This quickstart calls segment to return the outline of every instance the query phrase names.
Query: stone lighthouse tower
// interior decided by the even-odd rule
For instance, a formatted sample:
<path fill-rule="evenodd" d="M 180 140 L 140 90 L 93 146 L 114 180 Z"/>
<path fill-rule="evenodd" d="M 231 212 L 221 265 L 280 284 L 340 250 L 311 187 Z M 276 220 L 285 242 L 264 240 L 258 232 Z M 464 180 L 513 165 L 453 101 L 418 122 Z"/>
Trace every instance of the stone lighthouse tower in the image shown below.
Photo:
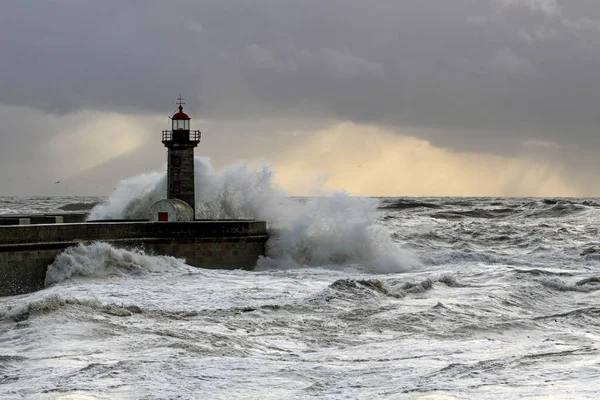
<path fill-rule="evenodd" d="M 178 111 L 170 117 L 171 120 L 172 130 L 166 130 L 162 132 L 162 142 L 168 150 L 167 171 L 167 199 L 178 199 L 188 204 L 195 211 L 194 157 L 194 149 L 200 141 L 201 137 L 201 132 L 197 130 L 190 130 L 190 117 L 182 111 L 184 103 L 180 95 L 177 103 L 179 105 Z"/>

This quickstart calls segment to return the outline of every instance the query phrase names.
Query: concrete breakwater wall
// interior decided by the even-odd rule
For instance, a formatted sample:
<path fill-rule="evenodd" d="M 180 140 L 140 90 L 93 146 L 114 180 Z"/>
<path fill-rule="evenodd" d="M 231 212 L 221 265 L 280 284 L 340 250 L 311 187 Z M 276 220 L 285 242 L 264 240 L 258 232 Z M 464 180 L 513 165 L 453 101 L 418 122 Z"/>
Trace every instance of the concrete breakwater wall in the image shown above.
<path fill-rule="evenodd" d="M 43 288 L 47 266 L 52 263 L 56 255 L 68 247 L 83 243 L 98 241 L 107 242 L 117 247 L 132 248 L 141 248 L 149 254 L 168 255 L 185 259 L 189 265 L 205 268 L 234 269 L 253 269 L 259 256 L 264 254 L 264 245 L 268 238 L 266 221 L 224 221 L 166 222 L 97 222 L 65 224 L 0 226 L 0 296 L 22 294 Z"/>
<path fill-rule="evenodd" d="M 29 214 L 25 215 L 19 214 L 4 214 L 0 215 L 0 225 L 18 225 L 41 224 L 68 223 L 76 223 L 85 221 L 87 217 L 87 213 L 54 213 L 50 214 L 35 214 L 31 215 Z"/>

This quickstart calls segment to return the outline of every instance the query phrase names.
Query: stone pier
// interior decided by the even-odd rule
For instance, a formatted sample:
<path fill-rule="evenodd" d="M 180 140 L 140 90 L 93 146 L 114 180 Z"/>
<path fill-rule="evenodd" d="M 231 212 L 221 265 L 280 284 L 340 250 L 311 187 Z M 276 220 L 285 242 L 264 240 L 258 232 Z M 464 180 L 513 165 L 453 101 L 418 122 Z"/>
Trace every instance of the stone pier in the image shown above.
<path fill-rule="evenodd" d="M 71 246 L 75 246 L 80 243 L 105 242 L 119 248 L 142 248 L 147 254 L 160 255 L 167 255 L 185 259 L 187 264 L 201 268 L 230 269 L 253 269 L 260 255 L 264 254 L 265 243 L 268 238 L 266 221 L 211 220 L 207 221 L 177 222 L 154 222 L 110 221 L 79 223 L 66 223 L 39 225 L 0 226 L 0 296 L 15 295 L 43 289 L 47 267 L 59 253 Z"/>

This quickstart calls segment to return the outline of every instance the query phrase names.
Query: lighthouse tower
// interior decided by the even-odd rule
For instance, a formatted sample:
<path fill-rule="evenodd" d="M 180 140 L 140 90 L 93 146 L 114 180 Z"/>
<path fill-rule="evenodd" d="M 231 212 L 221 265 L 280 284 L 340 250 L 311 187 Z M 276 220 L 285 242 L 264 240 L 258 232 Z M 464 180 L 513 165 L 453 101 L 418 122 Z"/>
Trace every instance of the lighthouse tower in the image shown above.
<path fill-rule="evenodd" d="M 162 132 L 162 142 L 168 150 L 168 159 L 167 166 L 168 170 L 167 191 L 167 199 L 178 199 L 188 204 L 195 211 L 194 157 L 194 149 L 200 141 L 201 137 L 201 132 L 197 130 L 190 130 L 190 117 L 182 111 L 184 103 L 180 95 L 177 103 L 179 105 L 178 111 L 170 117 L 171 121 L 172 130 L 166 130 Z"/>

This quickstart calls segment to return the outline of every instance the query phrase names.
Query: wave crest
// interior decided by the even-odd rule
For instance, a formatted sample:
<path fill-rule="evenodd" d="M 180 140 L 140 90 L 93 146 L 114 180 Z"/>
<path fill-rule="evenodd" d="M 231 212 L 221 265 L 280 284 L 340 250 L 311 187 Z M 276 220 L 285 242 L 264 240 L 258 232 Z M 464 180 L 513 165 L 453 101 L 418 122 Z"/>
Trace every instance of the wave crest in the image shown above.
<path fill-rule="evenodd" d="M 153 256 L 147 255 L 141 250 L 128 250 L 116 248 L 107 243 L 98 242 L 86 245 L 82 244 L 67 249 L 58 255 L 48 267 L 45 280 L 45 287 L 61 282 L 74 276 L 82 276 L 86 277 L 97 276 L 107 276 L 117 274 L 131 273 L 133 271 L 149 271 L 156 272 L 181 267 L 185 265 L 183 260 L 165 256 Z"/>

